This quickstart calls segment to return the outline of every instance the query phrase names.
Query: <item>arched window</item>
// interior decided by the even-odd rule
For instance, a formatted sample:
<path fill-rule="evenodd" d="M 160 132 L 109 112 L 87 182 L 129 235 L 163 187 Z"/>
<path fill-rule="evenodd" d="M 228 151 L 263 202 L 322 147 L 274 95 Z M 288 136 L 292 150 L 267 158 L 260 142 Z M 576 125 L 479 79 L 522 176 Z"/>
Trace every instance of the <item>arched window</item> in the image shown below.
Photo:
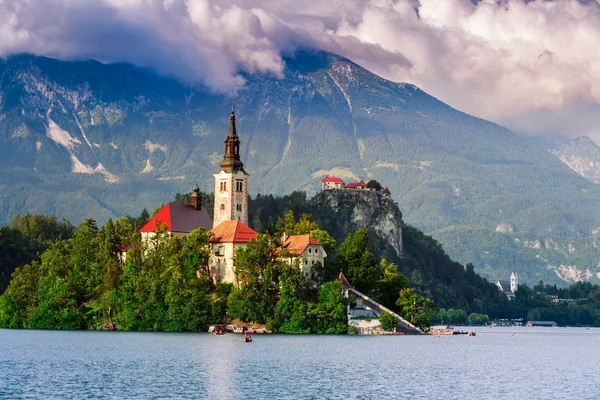
<path fill-rule="evenodd" d="M 225 210 L 225 206 L 226 205 L 222 204 L 221 203 L 220 210 Z"/>

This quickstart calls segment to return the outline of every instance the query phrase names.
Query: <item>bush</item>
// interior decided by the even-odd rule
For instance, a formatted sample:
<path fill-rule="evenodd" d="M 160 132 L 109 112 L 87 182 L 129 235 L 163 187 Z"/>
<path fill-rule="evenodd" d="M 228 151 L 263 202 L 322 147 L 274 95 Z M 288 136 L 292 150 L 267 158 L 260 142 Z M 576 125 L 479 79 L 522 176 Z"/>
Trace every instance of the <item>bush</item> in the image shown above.
<path fill-rule="evenodd" d="M 381 326 L 384 331 L 392 331 L 397 327 L 398 321 L 396 317 L 392 314 L 384 311 L 381 315 L 379 319 Z"/>

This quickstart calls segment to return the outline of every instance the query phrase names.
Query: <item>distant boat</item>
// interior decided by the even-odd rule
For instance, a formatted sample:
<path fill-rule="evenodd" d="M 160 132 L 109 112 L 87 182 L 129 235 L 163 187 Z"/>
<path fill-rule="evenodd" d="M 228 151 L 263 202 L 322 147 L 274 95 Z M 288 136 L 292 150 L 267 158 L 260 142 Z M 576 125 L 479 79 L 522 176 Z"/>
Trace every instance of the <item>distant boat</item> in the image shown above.
<path fill-rule="evenodd" d="M 209 330 L 208 331 L 209 333 L 213 333 L 213 335 L 224 335 L 226 334 L 225 327 L 223 324 L 214 324 L 209 326 Z"/>
<path fill-rule="evenodd" d="M 243 338 L 243 342 L 246 343 L 252 342 L 252 340 L 251 336 L 245 335 Z"/>
<path fill-rule="evenodd" d="M 472 332 L 469 332 L 468 336 L 476 336 L 476 332 L 474 331 L 470 331 Z"/>

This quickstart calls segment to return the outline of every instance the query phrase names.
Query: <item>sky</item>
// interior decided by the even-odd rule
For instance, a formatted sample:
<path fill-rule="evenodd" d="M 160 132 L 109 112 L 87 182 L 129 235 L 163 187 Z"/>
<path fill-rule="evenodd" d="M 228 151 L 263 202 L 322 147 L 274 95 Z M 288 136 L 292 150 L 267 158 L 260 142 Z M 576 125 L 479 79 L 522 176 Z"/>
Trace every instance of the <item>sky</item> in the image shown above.
<path fill-rule="evenodd" d="M 99 0 L 0 0 L 0 56 L 29 53 L 67 60 L 95 59 L 104 62 L 127 62 L 152 69 L 191 84 L 200 83 L 215 91 L 233 93 L 245 84 L 240 72 L 281 74 L 285 67 L 283 57 L 292 54 L 298 47 L 311 47 L 338 53 L 389 80 L 412 83 L 459 110 L 502 124 L 519 133 L 573 137 L 586 134 L 600 144 L 600 0 L 534 0 L 482 0 L 475 4 L 470 0 Z"/>

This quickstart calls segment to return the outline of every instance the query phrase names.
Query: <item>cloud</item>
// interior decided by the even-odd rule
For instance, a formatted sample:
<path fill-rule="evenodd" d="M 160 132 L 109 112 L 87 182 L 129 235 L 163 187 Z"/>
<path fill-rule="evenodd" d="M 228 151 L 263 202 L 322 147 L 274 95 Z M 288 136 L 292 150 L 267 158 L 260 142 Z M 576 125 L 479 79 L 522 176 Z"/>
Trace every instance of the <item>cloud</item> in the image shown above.
<path fill-rule="evenodd" d="M 0 0 L 0 56 L 24 52 L 70 60 L 91 58 L 106 62 L 127 62 L 156 69 L 160 73 L 177 77 L 187 82 L 200 83 L 218 91 L 232 91 L 244 84 L 239 72 L 268 72 L 281 76 L 284 69 L 283 57 L 299 46 L 312 46 L 341 54 L 388 79 L 413 83 L 446 102 L 466 112 L 499 122 L 521 131 L 567 135 L 588 134 L 599 139 L 600 69 L 600 5 L 597 1 L 557 0 L 551 1 L 483 0 L 475 4 L 469 0 L 303 0 L 214 0 L 98 0 L 91 2 L 67 0 Z"/>

